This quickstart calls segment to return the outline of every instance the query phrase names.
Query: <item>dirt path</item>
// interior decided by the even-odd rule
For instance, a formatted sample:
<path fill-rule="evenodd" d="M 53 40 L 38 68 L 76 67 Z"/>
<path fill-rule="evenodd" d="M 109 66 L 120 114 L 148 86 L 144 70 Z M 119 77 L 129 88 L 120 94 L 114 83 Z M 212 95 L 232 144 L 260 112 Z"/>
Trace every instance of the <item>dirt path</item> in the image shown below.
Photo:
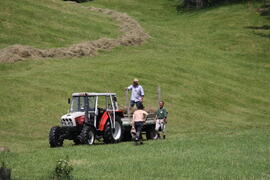
<path fill-rule="evenodd" d="M 81 6 L 82 8 L 86 8 L 91 11 L 98 12 L 105 14 L 109 16 L 120 24 L 120 30 L 122 33 L 122 35 L 116 39 L 103 38 L 87 42 L 71 45 L 70 47 L 62 48 L 40 49 L 28 46 L 20 45 L 13 45 L 9 47 L 0 50 L 0 62 L 13 62 L 20 61 L 25 59 L 56 58 L 68 58 L 86 56 L 95 56 L 99 50 L 110 50 L 118 46 L 123 45 L 123 46 L 138 45 L 142 44 L 149 36 L 143 29 L 138 22 L 126 14 L 111 10 L 91 7 L 87 7 Z"/>

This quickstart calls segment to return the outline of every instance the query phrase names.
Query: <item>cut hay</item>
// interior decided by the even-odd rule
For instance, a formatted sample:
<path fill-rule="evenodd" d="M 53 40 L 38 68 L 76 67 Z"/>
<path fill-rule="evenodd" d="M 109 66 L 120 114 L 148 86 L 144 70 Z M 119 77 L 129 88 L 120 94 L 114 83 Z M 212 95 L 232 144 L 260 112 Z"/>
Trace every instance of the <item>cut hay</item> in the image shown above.
<path fill-rule="evenodd" d="M 96 40 L 75 44 L 65 48 L 61 48 L 41 49 L 23 45 L 13 45 L 9 47 L 0 50 L 0 62 L 14 62 L 23 60 L 28 59 L 53 58 L 69 58 L 87 56 L 96 56 L 100 50 L 110 50 L 120 45 L 124 46 L 128 46 L 139 45 L 145 42 L 146 39 L 149 38 L 149 35 L 145 33 L 143 29 L 138 22 L 129 16 L 125 13 L 121 13 L 113 10 L 91 7 L 87 7 L 81 6 L 82 8 L 86 8 L 93 12 L 97 12 L 105 14 L 109 16 L 120 24 L 120 30 L 122 33 L 122 35 L 116 39 L 103 38 Z"/>

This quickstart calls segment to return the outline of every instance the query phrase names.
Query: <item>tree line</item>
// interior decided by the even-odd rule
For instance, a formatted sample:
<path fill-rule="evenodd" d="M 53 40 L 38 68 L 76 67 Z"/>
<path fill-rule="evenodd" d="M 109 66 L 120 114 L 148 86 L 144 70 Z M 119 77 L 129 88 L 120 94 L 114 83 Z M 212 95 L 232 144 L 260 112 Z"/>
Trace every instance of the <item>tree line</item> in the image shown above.
<path fill-rule="evenodd" d="M 186 9 L 200 9 L 202 8 L 214 6 L 220 4 L 238 3 L 249 2 L 247 3 L 252 4 L 256 2 L 263 2 L 265 5 L 267 0 L 180 0 L 177 7 L 179 9 L 183 8 Z"/>

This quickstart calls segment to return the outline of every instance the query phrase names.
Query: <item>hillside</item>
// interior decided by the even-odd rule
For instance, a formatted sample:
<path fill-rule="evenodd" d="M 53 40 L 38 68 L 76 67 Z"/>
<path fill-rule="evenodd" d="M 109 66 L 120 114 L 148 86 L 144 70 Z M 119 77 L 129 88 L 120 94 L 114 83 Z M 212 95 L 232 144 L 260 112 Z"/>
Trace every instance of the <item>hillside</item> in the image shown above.
<path fill-rule="evenodd" d="M 87 9 L 79 8 L 72 3 L 64 2 L 56 0 L 43 0 L 39 1 L 25 0 L 22 1 L 18 0 L 12 1 L 2 1 L 0 9 L 1 23 L 0 39 L 1 37 L 0 48 L 2 48 L 16 44 L 27 45 L 42 48 L 63 47 L 84 41 L 96 39 L 106 36 L 109 37 L 116 37 L 118 34 L 118 29 L 117 24 L 112 21 L 104 15 L 100 13 L 89 12 Z"/>
<path fill-rule="evenodd" d="M 0 63 L 0 113 L 0 145 L 7 146 L 12 150 L 9 154 L 0 154 L 0 158 L 5 160 L 12 169 L 13 179 L 45 179 L 54 166 L 57 159 L 69 156 L 74 165 L 74 178 L 81 179 L 99 178 L 124 179 L 128 177 L 178 179 L 266 179 L 270 174 L 269 166 L 270 88 L 270 71 L 269 30 L 247 28 L 269 25 L 269 19 L 260 16 L 243 4 L 228 5 L 194 12 L 176 13 L 173 1 L 163 0 L 99 0 L 82 4 L 87 7 L 91 6 L 124 12 L 138 21 L 150 38 L 141 46 L 120 46 L 111 51 L 101 52 L 98 56 L 78 58 L 57 58 L 29 60 L 13 63 Z M 48 131 L 51 126 L 58 124 L 60 116 L 66 113 L 68 108 L 67 99 L 73 92 L 87 91 L 98 92 L 117 92 L 120 104 L 124 104 L 124 89 L 135 76 L 140 80 L 146 91 L 145 106 L 156 107 L 156 86 L 161 85 L 163 98 L 169 111 L 168 140 L 162 141 L 147 141 L 144 146 L 135 149 L 130 142 L 111 145 L 89 147 L 81 146 L 71 146 L 72 143 L 66 143 L 64 148 L 50 149 L 48 145 Z M 66 47 L 70 45 L 103 37 L 116 38 L 121 34 L 116 23 L 109 18 L 99 13 L 90 12 L 73 4 L 59 0 L 14 0 L 16 1 L 0 1 L 0 49 L 16 44 L 27 45 L 40 48 Z M 91 174 L 87 177 L 85 170 Z M 163 174 L 155 174 L 158 170 Z"/>

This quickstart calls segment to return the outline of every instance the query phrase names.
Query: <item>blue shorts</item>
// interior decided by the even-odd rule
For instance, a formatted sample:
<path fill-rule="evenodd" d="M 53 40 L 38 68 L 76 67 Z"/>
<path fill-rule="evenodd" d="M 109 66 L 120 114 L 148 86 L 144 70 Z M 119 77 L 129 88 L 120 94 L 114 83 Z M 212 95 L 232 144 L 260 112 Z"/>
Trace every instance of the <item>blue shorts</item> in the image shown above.
<path fill-rule="evenodd" d="M 132 107 L 133 108 L 136 103 L 136 107 L 138 108 L 141 104 L 142 106 L 142 102 L 139 101 L 137 102 L 131 100 L 130 103 L 130 107 Z"/>

